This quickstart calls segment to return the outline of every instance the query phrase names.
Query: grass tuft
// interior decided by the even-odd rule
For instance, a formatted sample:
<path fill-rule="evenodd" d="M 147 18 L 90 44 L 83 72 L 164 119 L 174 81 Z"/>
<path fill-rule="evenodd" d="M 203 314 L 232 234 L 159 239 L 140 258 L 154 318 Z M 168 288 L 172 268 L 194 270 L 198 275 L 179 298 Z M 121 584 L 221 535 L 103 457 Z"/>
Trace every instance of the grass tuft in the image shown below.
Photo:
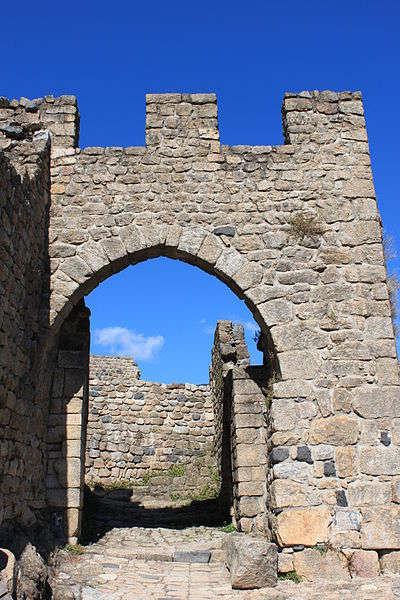
<path fill-rule="evenodd" d="M 230 524 L 227 524 L 222 527 L 221 526 L 221 531 L 227 533 L 232 533 L 237 531 L 235 525 L 232 523 L 228 523 Z"/>
<path fill-rule="evenodd" d="M 303 212 L 299 212 L 292 217 L 289 222 L 291 234 L 294 238 L 300 241 L 306 237 L 310 237 L 322 235 L 324 233 L 324 229 L 322 225 L 318 220 L 316 216 L 310 215 Z"/>
<path fill-rule="evenodd" d="M 283 581 L 288 580 L 298 584 L 302 581 L 302 578 L 298 575 L 296 571 L 290 571 L 286 573 L 282 573 L 278 574 L 278 579 Z"/>
<path fill-rule="evenodd" d="M 78 544 L 67 544 L 64 548 L 65 551 L 72 555 L 76 556 L 84 554 L 85 550 L 85 549 L 82 545 Z"/>
<path fill-rule="evenodd" d="M 326 544 L 318 544 L 314 546 L 313 545 L 312 549 L 317 550 L 320 554 L 321 556 L 325 556 L 327 553 L 329 548 L 328 547 Z"/>

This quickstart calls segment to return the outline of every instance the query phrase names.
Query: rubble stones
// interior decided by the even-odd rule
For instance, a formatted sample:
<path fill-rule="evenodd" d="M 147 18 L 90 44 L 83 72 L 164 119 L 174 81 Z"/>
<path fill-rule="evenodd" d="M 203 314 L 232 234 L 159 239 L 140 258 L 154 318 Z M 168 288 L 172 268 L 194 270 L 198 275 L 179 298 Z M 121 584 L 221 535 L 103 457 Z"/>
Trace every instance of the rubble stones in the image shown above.
<path fill-rule="evenodd" d="M 226 554 L 226 564 L 230 574 L 231 584 L 233 589 L 256 589 L 275 586 L 277 582 L 278 554 L 276 545 L 271 543 L 260 537 L 256 537 L 240 534 L 230 534 L 224 542 L 224 547 Z"/>

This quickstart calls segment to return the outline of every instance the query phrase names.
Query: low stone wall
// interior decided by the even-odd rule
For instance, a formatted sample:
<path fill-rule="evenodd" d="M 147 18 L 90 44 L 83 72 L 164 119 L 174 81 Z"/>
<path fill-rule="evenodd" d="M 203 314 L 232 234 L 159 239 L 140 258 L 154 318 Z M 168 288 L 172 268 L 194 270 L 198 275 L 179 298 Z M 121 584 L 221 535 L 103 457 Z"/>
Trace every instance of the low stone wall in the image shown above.
<path fill-rule="evenodd" d="M 90 382 L 86 464 L 86 482 L 91 485 L 95 483 L 106 488 L 129 484 L 150 487 L 152 495 L 171 495 L 173 500 L 178 496 L 203 493 L 209 488 L 216 487 L 217 474 L 216 463 L 212 451 L 213 446 L 214 424 L 211 394 L 209 385 L 173 384 L 160 384 L 140 380 L 138 368 L 131 358 L 100 356 L 90 356 Z"/>

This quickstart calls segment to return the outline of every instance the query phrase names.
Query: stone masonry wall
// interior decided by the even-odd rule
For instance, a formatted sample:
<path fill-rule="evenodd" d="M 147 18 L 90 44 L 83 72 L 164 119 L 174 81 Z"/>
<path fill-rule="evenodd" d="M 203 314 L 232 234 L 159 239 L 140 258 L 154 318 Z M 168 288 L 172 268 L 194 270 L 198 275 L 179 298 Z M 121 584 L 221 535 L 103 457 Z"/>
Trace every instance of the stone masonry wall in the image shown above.
<path fill-rule="evenodd" d="M 91 486 L 95 483 L 106 488 L 127 483 L 144 486 L 147 494 L 167 497 L 187 496 L 216 486 L 216 465 L 212 451 L 214 426 L 211 396 L 208 385 L 176 384 L 163 384 L 141 381 L 138 369 L 132 359 L 118 357 L 90 356 L 90 375 L 89 410 L 86 459 L 86 480 Z"/>
<path fill-rule="evenodd" d="M 12 103 L 1 99 L 1 135 L 12 154 L 11 141 L 45 125 L 51 133 L 51 209 L 49 234 L 51 329 L 48 335 L 54 337 L 72 308 L 91 290 L 112 273 L 153 256 L 169 255 L 199 266 L 223 281 L 248 304 L 267 342 L 266 353 L 275 367 L 271 398 L 269 452 L 271 466 L 269 474 L 272 532 L 281 545 L 328 543 L 379 550 L 400 548 L 399 461 L 400 382 L 389 299 L 380 220 L 374 191 L 362 101 L 360 93 L 306 92 L 285 95 L 282 111 L 285 143 L 275 147 L 224 146 L 219 141 L 216 97 L 212 94 L 167 94 L 147 96 L 146 147 L 77 149 L 77 111 L 74 97 Z"/>
<path fill-rule="evenodd" d="M 0 537 L 5 544 L 10 531 L 10 544 L 14 548 L 15 536 L 12 529 L 16 524 L 25 529 L 35 525 L 37 518 L 46 506 L 45 477 L 46 451 L 44 445 L 47 422 L 46 374 L 41 371 L 41 345 L 48 320 L 49 302 L 48 219 L 49 198 L 49 143 L 47 134 L 9 136 L 1 132 L 1 122 L 8 110 L 6 101 L 0 98 Z"/>
<path fill-rule="evenodd" d="M 300 492 L 294 508 L 285 495 L 273 494 L 274 533 L 283 545 L 331 542 L 350 536 L 353 544 L 369 548 L 400 547 L 399 514 L 396 487 L 400 476 L 398 428 L 400 383 L 389 301 L 380 223 L 373 185 L 362 101 L 359 93 L 306 92 L 286 95 L 283 103 L 284 145 L 257 147 L 220 145 L 215 95 L 151 95 L 147 96 L 146 148 L 65 148 L 53 156 L 52 177 L 52 290 L 52 318 L 57 325 L 75 302 L 112 272 L 151 256 L 170 255 L 198 265 L 217 276 L 243 297 L 268 338 L 279 369 L 273 386 L 270 449 L 283 447 L 290 457 L 272 467 L 273 490 L 293 488 Z M 300 459 L 303 445 L 310 449 L 313 464 Z M 351 455 L 351 472 L 338 467 Z M 350 493 L 353 486 L 364 489 L 362 495 Z"/>

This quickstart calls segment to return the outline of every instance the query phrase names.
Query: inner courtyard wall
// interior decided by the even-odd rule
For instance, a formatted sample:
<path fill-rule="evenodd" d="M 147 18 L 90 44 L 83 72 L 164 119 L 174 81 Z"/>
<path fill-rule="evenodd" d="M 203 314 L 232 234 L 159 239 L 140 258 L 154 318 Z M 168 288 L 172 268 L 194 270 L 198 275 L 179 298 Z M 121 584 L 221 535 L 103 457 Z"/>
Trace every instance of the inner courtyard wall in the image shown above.
<path fill-rule="evenodd" d="M 160 496 L 168 500 L 189 498 L 198 494 L 218 489 L 217 466 L 213 451 L 214 420 L 212 401 L 209 385 L 179 384 L 165 384 L 142 381 L 136 364 L 129 358 L 91 355 L 90 360 L 89 401 L 86 457 L 86 482 L 90 487 L 97 486 L 107 490 L 113 487 L 128 485 L 140 487 L 145 495 Z"/>

